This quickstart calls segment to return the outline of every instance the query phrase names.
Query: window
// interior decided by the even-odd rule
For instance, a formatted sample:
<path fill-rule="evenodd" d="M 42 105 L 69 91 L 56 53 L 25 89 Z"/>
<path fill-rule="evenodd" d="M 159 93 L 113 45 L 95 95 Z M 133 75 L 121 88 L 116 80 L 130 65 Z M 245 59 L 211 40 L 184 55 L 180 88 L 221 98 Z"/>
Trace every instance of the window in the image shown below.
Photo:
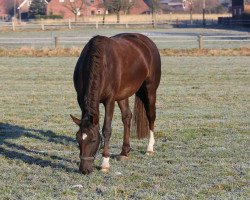
<path fill-rule="evenodd" d="M 94 0 L 90 0 L 90 3 L 94 3 Z"/>
<path fill-rule="evenodd" d="M 95 11 L 93 9 L 91 12 L 91 15 L 95 15 Z"/>
<path fill-rule="evenodd" d="M 59 0 L 60 3 L 61 1 L 61 3 L 65 1 L 63 0 Z"/>
<path fill-rule="evenodd" d="M 242 10 L 243 9 L 239 8 L 239 15 L 242 15 Z"/>
<path fill-rule="evenodd" d="M 234 15 L 237 15 L 237 10 L 235 8 L 233 11 Z"/>

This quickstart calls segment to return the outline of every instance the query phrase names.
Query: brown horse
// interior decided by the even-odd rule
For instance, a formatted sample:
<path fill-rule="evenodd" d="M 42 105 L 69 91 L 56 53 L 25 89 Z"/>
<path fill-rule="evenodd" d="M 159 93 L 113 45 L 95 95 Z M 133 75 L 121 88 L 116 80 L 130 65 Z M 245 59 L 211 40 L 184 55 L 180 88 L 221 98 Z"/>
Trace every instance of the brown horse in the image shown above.
<path fill-rule="evenodd" d="M 132 114 L 129 107 L 129 102 L 128 98 L 136 93 L 134 114 L 137 122 L 137 134 L 140 139 L 147 135 L 148 129 L 145 128 L 147 121 L 149 126 L 150 132 L 149 144 L 147 149 L 147 153 L 153 153 L 154 137 L 154 123 L 156 116 L 155 108 L 156 98 L 156 91 L 160 82 L 161 70 L 161 62 L 159 53 L 155 44 L 146 36 L 139 34 L 124 33 L 116 35 L 112 37 L 96 36 L 91 39 L 84 48 L 77 62 L 74 73 L 74 84 L 77 94 L 77 99 L 82 112 L 81 120 L 71 116 L 73 120 L 80 128 L 76 135 L 80 150 L 80 171 L 86 175 L 93 171 L 93 163 L 97 152 L 101 142 L 101 136 L 99 133 L 99 104 L 102 103 L 105 107 L 105 114 L 102 132 L 104 145 L 103 154 L 103 161 L 101 167 L 103 171 L 107 171 L 110 167 L 109 162 L 109 142 L 111 135 L 111 123 L 115 105 L 115 101 L 117 101 L 122 115 L 122 119 L 124 126 L 124 134 L 122 150 L 119 157 L 121 159 L 126 159 L 130 150 L 130 144 L 129 139 Z"/>

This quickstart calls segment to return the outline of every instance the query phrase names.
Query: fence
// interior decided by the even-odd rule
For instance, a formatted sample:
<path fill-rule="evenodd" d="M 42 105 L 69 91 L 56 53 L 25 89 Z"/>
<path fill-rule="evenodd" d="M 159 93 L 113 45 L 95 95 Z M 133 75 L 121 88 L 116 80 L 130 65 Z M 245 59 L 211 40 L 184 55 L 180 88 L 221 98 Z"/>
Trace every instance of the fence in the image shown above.
<path fill-rule="evenodd" d="M 200 35 L 196 36 L 173 36 L 161 34 L 157 35 L 147 33 L 143 33 L 152 39 L 156 44 L 159 49 L 170 48 L 180 49 L 195 48 L 235 48 L 246 47 L 250 48 L 250 35 L 236 35 L 218 36 L 212 35 L 214 36 L 204 36 Z M 67 36 L 68 37 L 59 36 L 61 37 L 54 36 L 50 37 L 18 38 L 14 38 L 0 37 L 0 46 L 7 48 L 16 48 L 24 46 L 29 46 L 37 48 L 41 48 L 46 47 L 55 48 L 59 47 L 68 48 L 75 46 L 76 47 L 82 47 L 88 42 L 91 37 L 77 37 Z"/>
<path fill-rule="evenodd" d="M 16 31 L 17 30 L 44 30 L 67 29 L 71 29 L 96 28 L 94 29 L 103 28 L 132 28 L 136 27 L 141 28 L 149 27 L 156 28 L 163 28 L 175 26 L 179 27 L 180 26 L 199 26 L 203 25 L 203 21 L 201 20 L 193 20 L 191 25 L 189 20 L 178 20 L 178 18 L 174 20 L 154 21 L 155 20 L 144 22 L 136 22 L 116 23 L 112 23 L 108 22 L 103 23 L 99 21 L 94 22 L 77 22 L 69 20 L 67 21 L 58 21 L 51 23 L 47 23 L 43 20 L 39 22 L 21 22 L 23 23 L 17 22 L 4 22 L 0 23 L 0 29 L 4 29 Z M 217 24 L 217 20 L 206 20 L 206 25 L 208 26 Z"/>

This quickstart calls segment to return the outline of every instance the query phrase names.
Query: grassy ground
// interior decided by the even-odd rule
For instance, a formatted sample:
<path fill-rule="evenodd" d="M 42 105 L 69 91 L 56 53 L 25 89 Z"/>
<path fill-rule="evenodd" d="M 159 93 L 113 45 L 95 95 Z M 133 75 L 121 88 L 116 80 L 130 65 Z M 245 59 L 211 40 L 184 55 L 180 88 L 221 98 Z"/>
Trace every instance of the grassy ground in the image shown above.
<path fill-rule="evenodd" d="M 75 140 L 75 134 L 77 127 L 70 121 L 69 114 L 80 116 L 72 81 L 72 74 L 77 57 L 59 58 L 15 58 L 1 57 L 0 62 L 0 77 L 1 81 L 0 106 L 0 199 L 128 199 L 249 199 L 249 73 L 250 57 L 162 57 L 162 80 L 158 91 L 155 153 L 153 157 L 144 156 L 148 140 L 131 139 L 133 149 L 127 162 L 118 162 L 112 158 L 110 173 L 104 174 L 97 170 L 87 177 L 77 172 L 78 152 Z M 122 126 L 120 112 L 116 108 L 113 124 L 113 135 L 111 141 L 111 152 L 115 154 L 119 153 L 122 145 Z M 96 166 L 100 165 L 101 161 L 100 157 L 95 161 Z"/>

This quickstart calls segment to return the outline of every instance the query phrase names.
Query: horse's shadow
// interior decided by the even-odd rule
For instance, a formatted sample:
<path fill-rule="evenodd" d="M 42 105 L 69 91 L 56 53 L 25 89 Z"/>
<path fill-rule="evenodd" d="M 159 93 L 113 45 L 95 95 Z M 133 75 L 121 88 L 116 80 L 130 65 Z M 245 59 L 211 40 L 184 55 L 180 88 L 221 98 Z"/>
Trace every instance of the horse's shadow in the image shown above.
<path fill-rule="evenodd" d="M 68 145 L 75 145 L 75 140 L 71 137 L 59 135 L 51 131 L 47 131 L 36 129 L 32 129 L 26 128 L 19 126 L 6 123 L 0 123 L 0 155 L 11 159 L 20 160 L 28 164 L 33 165 L 33 164 L 38 165 L 42 167 L 50 167 L 56 169 L 60 169 L 64 170 L 68 172 L 78 172 L 77 167 L 73 168 L 67 166 L 71 163 L 77 163 L 73 158 L 72 160 L 48 153 L 45 151 L 40 151 L 28 148 L 23 145 L 17 143 L 14 141 L 22 137 L 25 137 L 51 143 L 63 145 L 67 146 Z"/>

